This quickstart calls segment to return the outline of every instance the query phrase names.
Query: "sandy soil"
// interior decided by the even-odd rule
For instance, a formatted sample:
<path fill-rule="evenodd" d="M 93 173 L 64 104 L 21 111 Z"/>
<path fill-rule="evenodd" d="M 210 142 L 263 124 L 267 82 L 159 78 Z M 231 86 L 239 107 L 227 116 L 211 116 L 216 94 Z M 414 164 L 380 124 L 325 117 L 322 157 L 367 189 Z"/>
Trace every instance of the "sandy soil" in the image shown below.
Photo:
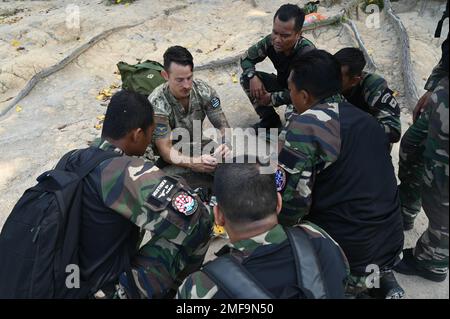
<path fill-rule="evenodd" d="M 35 184 L 35 178 L 44 171 L 52 168 L 60 157 L 70 149 L 83 147 L 100 134 L 97 116 L 104 114 L 106 103 L 95 99 L 99 91 L 113 84 L 120 84 L 115 65 L 119 60 L 134 63 L 139 59 L 161 60 L 167 46 L 178 44 L 190 48 L 196 64 L 236 55 L 270 32 L 273 13 L 284 1 L 256 0 L 257 6 L 253 6 L 253 1 L 186 0 L 170 1 L 155 0 L 147 1 L 141 0 L 129 5 L 107 6 L 101 2 L 60 0 L 56 1 L 10 1 L 0 3 L 0 110 L 4 109 L 35 73 L 54 64 L 101 32 L 119 26 L 145 21 L 142 25 L 116 32 L 96 44 L 63 69 L 43 80 L 15 107 L 0 119 L 0 228 L 17 200 L 25 189 Z M 423 1 L 403 1 L 393 3 L 393 7 L 404 23 L 410 38 L 411 56 L 417 85 L 421 94 L 426 79 L 439 58 L 442 39 L 433 39 L 435 26 L 444 6 L 444 1 L 428 1 L 422 12 Z M 379 28 L 366 28 L 364 13 L 360 12 L 359 21 L 355 21 L 365 44 L 378 67 L 377 71 L 385 77 L 391 87 L 399 93 L 398 99 L 402 107 L 402 122 L 404 132 L 411 122 L 410 108 L 404 97 L 399 44 L 392 25 L 381 15 Z M 228 67 L 196 72 L 196 76 L 209 82 L 219 93 L 231 126 L 244 127 L 257 121 L 257 117 L 235 77 L 239 77 L 240 69 L 237 64 Z M 342 47 L 357 45 L 349 30 L 338 25 L 319 29 L 305 34 L 318 47 L 334 53 Z M 407 298 L 449 298 L 448 279 L 439 285 L 419 278 L 398 275 L 398 279 L 407 292 Z M 405 247 L 411 247 L 427 226 L 426 216 L 421 212 L 414 230 L 406 233 Z M 68 11 L 74 3 L 79 7 L 80 28 L 67 28 Z M 320 7 L 319 12 L 328 16 L 335 15 L 346 1 L 340 1 L 331 8 Z M 224 241 L 216 240 L 211 247 L 208 259 Z M 398 144 L 392 151 L 394 167 L 398 162 Z M 271 63 L 263 63 L 259 69 L 272 72 Z M 442 35 L 448 31 L 447 19 Z"/>

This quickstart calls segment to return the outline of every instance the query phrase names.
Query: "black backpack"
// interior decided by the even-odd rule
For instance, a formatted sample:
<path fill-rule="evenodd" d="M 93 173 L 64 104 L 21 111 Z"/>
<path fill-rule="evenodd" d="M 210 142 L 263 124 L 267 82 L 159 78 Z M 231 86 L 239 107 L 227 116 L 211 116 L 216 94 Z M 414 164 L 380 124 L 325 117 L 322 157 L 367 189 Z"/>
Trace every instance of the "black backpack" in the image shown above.
<path fill-rule="evenodd" d="M 206 273 L 211 280 L 229 297 L 235 299 L 272 299 L 276 297 L 258 282 L 241 264 L 236 258 L 229 254 L 227 254 L 205 264 L 202 271 Z M 295 266 L 297 274 L 297 283 L 303 294 L 308 299 L 322 299 L 327 298 L 327 288 L 320 270 L 321 268 L 317 259 L 317 255 L 307 235 L 303 229 L 298 227 L 290 227 L 285 229 L 289 242 L 294 254 Z"/>
<path fill-rule="evenodd" d="M 74 150 L 63 156 L 55 168 L 42 174 L 37 178 L 38 184 L 26 190 L 24 194 L 16 204 L 6 221 L 0 234 L 0 298 L 85 298 L 94 293 L 91 289 L 98 289 L 85 283 L 80 285 L 80 289 L 74 288 L 72 284 L 67 285 L 68 275 L 74 271 L 71 265 L 78 265 L 78 237 L 82 210 L 83 178 L 103 161 L 120 155 L 116 152 L 96 150 L 92 159 L 74 171 L 66 171 L 66 165 L 70 156 L 83 150 Z"/>

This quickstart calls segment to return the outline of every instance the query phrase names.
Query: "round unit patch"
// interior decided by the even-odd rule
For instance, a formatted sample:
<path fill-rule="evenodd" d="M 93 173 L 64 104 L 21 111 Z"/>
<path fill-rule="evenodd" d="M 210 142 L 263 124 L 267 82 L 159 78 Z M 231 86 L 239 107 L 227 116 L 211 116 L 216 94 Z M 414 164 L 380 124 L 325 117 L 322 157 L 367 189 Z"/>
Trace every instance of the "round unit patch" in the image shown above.
<path fill-rule="evenodd" d="M 275 180 L 276 184 L 277 192 L 279 192 L 283 190 L 286 184 L 286 173 L 283 168 L 279 167 L 278 167 L 276 172 L 275 173 Z"/>
<path fill-rule="evenodd" d="M 211 99 L 211 104 L 212 108 L 218 108 L 220 105 L 220 99 L 217 97 L 215 97 Z"/>
<path fill-rule="evenodd" d="M 180 192 L 176 193 L 172 200 L 172 205 L 176 211 L 177 211 L 186 215 L 187 216 L 192 215 L 196 211 L 198 207 L 198 203 L 197 200 L 192 197 L 192 196 L 185 192 Z"/>

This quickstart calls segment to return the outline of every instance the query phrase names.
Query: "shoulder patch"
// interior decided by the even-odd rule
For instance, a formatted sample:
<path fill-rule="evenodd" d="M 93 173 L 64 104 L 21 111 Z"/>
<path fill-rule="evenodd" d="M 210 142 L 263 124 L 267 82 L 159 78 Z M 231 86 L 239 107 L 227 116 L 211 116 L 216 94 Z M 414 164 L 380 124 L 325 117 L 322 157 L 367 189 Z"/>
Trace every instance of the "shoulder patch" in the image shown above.
<path fill-rule="evenodd" d="M 179 212 L 187 216 L 189 216 L 193 214 L 197 211 L 198 207 L 198 201 L 186 192 L 182 191 L 180 191 L 173 196 L 172 203 L 173 208 L 178 212 Z"/>
<path fill-rule="evenodd" d="M 221 103 L 220 104 L 220 99 L 217 97 L 213 97 L 215 98 L 212 98 L 210 102 L 211 102 L 212 109 L 213 107 L 214 109 L 219 107 Z"/>
<path fill-rule="evenodd" d="M 154 134 L 156 136 L 163 136 L 167 134 L 169 130 L 168 126 L 166 124 L 162 123 L 158 123 L 155 129 Z"/>
<path fill-rule="evenodd" d="M 285 188 L 287 179 L 287 176 L 285 170 L 281 167 L 279 165 L 275 173 L 275 179 L 277 192 L 281 192 Z"/>

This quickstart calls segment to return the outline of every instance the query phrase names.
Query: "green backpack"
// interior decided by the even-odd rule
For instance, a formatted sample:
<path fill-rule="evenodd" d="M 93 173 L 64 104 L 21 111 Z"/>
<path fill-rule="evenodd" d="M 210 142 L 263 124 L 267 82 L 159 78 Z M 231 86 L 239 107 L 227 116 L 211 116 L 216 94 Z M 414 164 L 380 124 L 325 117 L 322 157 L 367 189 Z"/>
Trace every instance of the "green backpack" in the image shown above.
<path fill-rule="evenodd" d="M 165 79 L 162 77 L 161 72 L 164 68 L 161 64 L 155 61 L 147 60 L 143 62 L 133 65 L 127 63 L 122 61 L 117 64 L 121 77 L 122 81 L 122 88 L 127 90 L 132 91 L 143 94 L 147 96 L 158 86 L 165 82 Z"/>

